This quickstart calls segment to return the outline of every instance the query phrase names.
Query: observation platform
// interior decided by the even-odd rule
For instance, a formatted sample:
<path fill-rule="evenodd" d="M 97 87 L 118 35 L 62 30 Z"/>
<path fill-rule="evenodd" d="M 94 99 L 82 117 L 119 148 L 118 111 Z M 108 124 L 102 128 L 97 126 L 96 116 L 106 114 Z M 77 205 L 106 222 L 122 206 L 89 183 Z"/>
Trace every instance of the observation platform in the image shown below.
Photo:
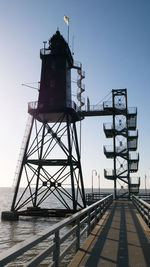
<path fill-rule="evenodd" d="M 45 122 L 50 123 L 61 121 L 62 122 L 66 122 L 67 120 L 67 114 L 69 115 L 70 119 L 72 122 L 77 121 L 79 121 L 83 119 L 83 117 L 80 113 L 79 115 L 79 108 L 76 104 L 76 103 L 72 101 L 69 105 L 65 107 L 60 105 L 57 107 L 52 106 L 48 103 L 40 103 L 37 101 L 33 101 L 35 102 L 29 102 L 28 105 L 28 113 L 36 119 L 41 122 Z M 60 118 L 61 116 L 61 120 Z"/>
<path fill-rule="evenodd" d="M 79 266 L 94 267 L 98 266 L 105 267 L 103 266 L 112 267 L 116 266 L 125 267 L 134 267 L 138 266 L 145 267 L 150 266 L 150 230 L 135 207 L 131 201 L 125 200 L 118 200 L 113 202 L 113 203 L 109 208 L 93 230 L 68 266 L 69 267 L 75 267 Z"/>

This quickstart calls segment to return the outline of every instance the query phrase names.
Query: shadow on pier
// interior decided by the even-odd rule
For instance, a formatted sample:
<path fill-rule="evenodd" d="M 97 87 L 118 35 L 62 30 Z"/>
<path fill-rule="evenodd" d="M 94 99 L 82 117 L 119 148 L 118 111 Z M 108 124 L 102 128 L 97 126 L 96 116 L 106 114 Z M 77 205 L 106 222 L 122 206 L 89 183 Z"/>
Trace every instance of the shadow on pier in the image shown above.
<path fill-rule="evenodd" d="M 129 267 L 146 267 L 150 266 L 150 229 L 146 225 L 134 207 L 131 201 L 123 200 L 119 201 L 115 201 L 110 208 L 96 226 L 92 232 L 69 265 L 70 267 L 77 266 L 82 266 L 93 267 L 98 266 L 102 267 L 105 266 L 110 267 L 114 266 L 125 267 L 131 266 Z"/>

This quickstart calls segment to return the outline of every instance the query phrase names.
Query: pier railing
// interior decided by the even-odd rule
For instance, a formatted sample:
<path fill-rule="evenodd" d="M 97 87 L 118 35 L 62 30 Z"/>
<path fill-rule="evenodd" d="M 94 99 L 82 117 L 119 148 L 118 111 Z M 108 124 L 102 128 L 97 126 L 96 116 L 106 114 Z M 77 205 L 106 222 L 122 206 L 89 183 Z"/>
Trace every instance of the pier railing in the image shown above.
<path fill-rule="evenodd" d="M 149 228 L 150 226 L 150 204 L 136 196 L 133 195 L 132 198 L 132 200 L 134 204 L 144 220 L 148 226 Z"/>
<path fill-rule="evenodd" d="M 89 205 L 90 205 L 96 202 L 97 201 L 98 201 L 109 195 L 110 195 L 110 193 L 102 192 L 104 193 L 100 192 L 95 192 L 91 193 L 86 193 L 85 198 L 86 196 L 86 204 Z"/>
<path fill-rule="evenodd" d="M 49 245 L 47 245 L 45 250 L 42 251 L 25 264 L 24 266 L 32 267 L 36 266 L 43 261 L 46 257 L 51 256 L 51 262 L 48 266 L 55 266 L 55 267 L 59 266 L 59 263 L 73 247 L 75 253 L 80 247 L 81 239 L 85 233 L 86 234 L 89 235 L 91 231 L 98 221 L 103 215 L 113 200 L 113 196 L 112 194 L 100 200 L 88 207 L 67 218 L 56 224 L 49 229 L 42 232 L 40 236 L 35 236 L 24 241 L 16 245 L 4 252 L 0 254 L 0 267 L 4 266 L 31 249 L 42 242 L 50 237 Z M 69 230 L 65 230 L 67 226 Z M 65 229 L 63 233 L 62 236 L 62 230 Z M 71 240 L 67 241 L 68 237 Z"/>

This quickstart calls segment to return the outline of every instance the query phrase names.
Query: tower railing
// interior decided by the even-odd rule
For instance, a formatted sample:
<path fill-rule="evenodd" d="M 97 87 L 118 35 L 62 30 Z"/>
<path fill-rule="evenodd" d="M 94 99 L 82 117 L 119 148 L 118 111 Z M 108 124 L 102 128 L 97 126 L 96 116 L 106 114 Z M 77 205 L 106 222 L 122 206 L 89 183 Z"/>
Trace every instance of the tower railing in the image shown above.
<path fill-rule="evenodd" d="M 128 141 L 128 146 L 129 150 L 133 150 L 133 151 L 137 150 L 137 138 L 133 139 L 132 139 Z"/>
<path fill-rule="evenodd" d="M 45 102 L 40 103 L 37 101 L 32 101 L 34 102 L 29 102 L 28 105 L 28 112 L 31 110 L 36 110 L 40 109 L 39 110 L 44 108 L 51 109 L 51 105 L 48 103 L 43 103 Z M 76 112 L 80 111 L 80 107 L 74 102 L 76 101 L 73 101 L 69 102 L 71 101 L 67 102 L 65 109 L 66 108 L 73 108 Z"/>
<path fill-rule="evenodd" d="M 104 123 L 103 126 L 104 130 L 113 130 L 113 124 L 111 123 Z"/>
<path fill-rule="evenodd" d="M 128 110 L 128 114 L 129 116 L 133 115 L 137 115 L 137 107 L 129 107 Z"/>
<path fill-rule="evenodd" d="M 114 178 L 114 174 L 115 174 L 113 169 L 104 169 L 104 176 L 105 178 L 110 180 L 114 180 L 115 176 Z"/>
<path fill-rule="evenodd" d="M 140 185 L 140 177 L 132 177 L 130 178 L 131 184 Z"/>
<path fill-rule="evenodd" d="M 125 110 L 126 108 L 127 107 L 123 104 L 125 103 L 115 103 L 114 108 L 121 110 Z M 113 108 L 113 104 L 112 101 L 104 101 L 103 104 L 104 109 L 107 108 Z"/>
<path fill-rule="evenodd" d="M 128 148 L 125 146 L 118 146 L 115 148 L 115 152 L 113 146 L 111 145 L 105 145 L 104 148 L 104 153 L 114 153 L 112 152 L 117 153 L 126 152 L 124 151 Z"/>
<path fill-rule="evenodd" d="M 130 162 L 135 161 L 139 161 L 139 153 L 136 153 L 132 152 L 134 153 L 130 152 L 129 157 L 129 161 L 132 161 Z"/>
<path fill-rule="evenodd" d="M 46 48 L 42 48 L 41 50 L 40 48 L 40 55 L 49 55 L 51 52 L 51 50 Z"/>
<path fill-rule="evenodd" d="M 129 162 L 129 168 L 130 172 L 137 172 L 138 170 L 138 162 Z"/>
<path fill-rule="evenodd" d="M 82 109 L 82 111 L 103 111 L 103 105 L 85 105 Z"/>
<path fill-rule="evenodd" d="M 138 138 L 138 130 L 134 131 L 128 131 L 128 139 L 132 139 L 133 137 L 133 139 Z"/>
<path fill-rule="evenodd" d="M 107 176 L 114 176 L 115 174 L 115 173 L 114 169 L 104 169 L 104 175 Z M 126 169 L 127 166 L 124 166 L 124 169 L 120 170 L 122 169 L 117 169 L 116 172 L 116 176 L 121 175 L 121 174 L 126 172 L 127 171 L 127 167 Z"/>
<path fill-rule="evenodd" d="M 89 111 L 93 112 L 96 111 L 106 111 L 107 109 L 111 109 L 111 111 L 113 106 L 111 101 L 106 101 L 104 102 L 102 103 L 104 104 L 92 105 L 84 105 L 84 107 L 82 107 L 82 111 L 88 112 Z M 132 121 L 136 119 L 136 115 L 137 111 L 136 107 L 132 107 L 128 109 L 129 115 L 129 116 L 128 120 L 130 121 L 131 120 Z M 124 110 L 126 110 L 124 105 L 116 104 L 115 103 L 115 108 L 118 110 L 126 111 Z M 109 115 L 108 112 L 107 115 Z M 112 116 L 112 113 L 111 114 Z"/>
<path fill-rule="evenodd" d="M 130 117 L 127 119 L 128 129 L 131 130 L 136 130 L 136 119 L 137 121 L 136 116 L 132 116 L 134 117 Z"/>
<path fill-rule="evenodd" d="M 113 132 L 114 128 L 112 123 L 104 123 L 103 126 L 104 131 L 108 131 L 106 130 L 111 131 L 112 130 Z M 125 125 L 121 124 L 120 125 L 119 123 L 115 125 L 115 130 L 121 132 L 119 131 L 123 131 L 125 127 Z"/>

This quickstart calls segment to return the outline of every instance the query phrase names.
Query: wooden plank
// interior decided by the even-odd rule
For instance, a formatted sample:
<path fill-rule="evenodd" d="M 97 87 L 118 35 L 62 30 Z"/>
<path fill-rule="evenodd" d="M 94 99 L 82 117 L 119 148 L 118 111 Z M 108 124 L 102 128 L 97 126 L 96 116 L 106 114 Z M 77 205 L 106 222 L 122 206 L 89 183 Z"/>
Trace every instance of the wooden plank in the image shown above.
<path fill-rule="evenodd" d="M 75 256 L 72 260 L 67 267 L 75 267 L 79 266 L 79 265 L 84 257 L 86 253 L 86 251 L 88 251 L 92 243 L 95 239 L 95 237 L 101 230 L 106 222 L 107 218 L 109 217 L 110 211 L 107 210 L 103 216 L 99 221 L 98 223 L 92 231 L 90 235 L 87 238 L 84 243 L 78 251 Z"/>
<path fill-rule="evenodd" d="M 149 255 L 150 247 L 150 230 L 144 221 L 141 216 L 133 205 L 131 201 L 123 200 L 114 201 L 115 208 L 112 214 L 110 221 L 109 216 L 111 212 L 109 209 L 105 215 L 99 222 L 93 230 L 68 266 L 69 267 L 97 266 L 110 266 L 108 267 L 125 266 L 138 267 L 140 266 L 145 267 L 150 266 L 150 259 Z M 106 230 L 105 226 L 109 220 L 109 225 Z M 104 229 L 107 231 L 102 231 Z"/>
<path fill-rule="evenodd" d="M 136 215 L 145 233 L 145 234 L 149 241 L 150 243 L 150 229 L 139 213 L 136 213 Z"/>

